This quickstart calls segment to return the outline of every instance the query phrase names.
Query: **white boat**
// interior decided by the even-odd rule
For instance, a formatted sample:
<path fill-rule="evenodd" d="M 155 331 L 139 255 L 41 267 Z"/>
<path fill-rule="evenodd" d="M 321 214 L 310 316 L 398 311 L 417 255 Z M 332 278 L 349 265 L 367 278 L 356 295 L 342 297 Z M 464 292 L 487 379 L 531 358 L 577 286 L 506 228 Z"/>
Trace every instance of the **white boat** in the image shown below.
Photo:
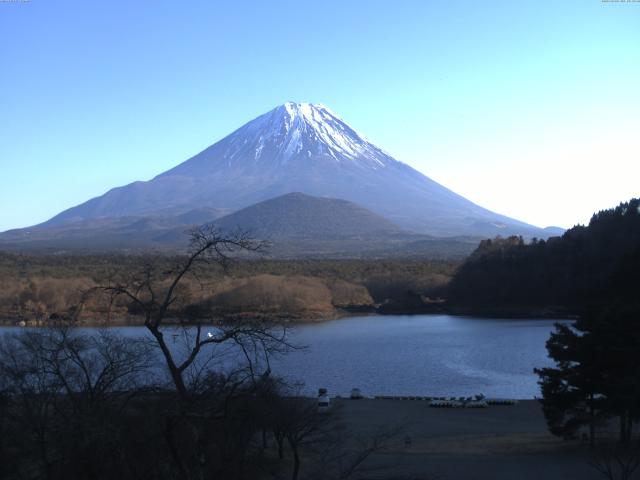
<path fill-rule="evenodd" d="M 323 412 L 327 412 L 330 407 L 330 399 L 327 392 L 327 389 L 323 388 L 319 388 L 318 401 L 318 411 L 322 413 Z"/>

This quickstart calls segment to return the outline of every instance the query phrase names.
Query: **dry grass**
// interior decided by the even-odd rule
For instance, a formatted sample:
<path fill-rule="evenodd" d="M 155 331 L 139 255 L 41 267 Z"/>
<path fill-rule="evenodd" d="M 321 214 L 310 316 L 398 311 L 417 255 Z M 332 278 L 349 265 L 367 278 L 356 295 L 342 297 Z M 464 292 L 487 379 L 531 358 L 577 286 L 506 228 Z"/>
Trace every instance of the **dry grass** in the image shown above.
<path fill-rule="evenodd" d="M 183 306 L 193 303 L 208 304 L 218 313 L 271 314 L 299 319 L 325 318 L 335 316 L 340 308 L 366 308 L 390 298 L 400 300 L 414 292 L 423 293 L 446 282 L 457 265 L 451 263 L 426 261 L 302 261 L 253 261 L 239 262 L 227 273 L 214 266 L 206 266 L 198 269 L 196 277 L 185 278 L 181 285 L 180 294 Z M 116 255 L 94 256 L 35 255 L 31 256 L 0 253 L 0 318 L 10 321 L 23 320 L 45 320 L 51 317 L 69 315 L 80 304 L 83 292 L 112 278 L 127 278 L 148 263 L 153 263 L 159 272 L 171 268 L 179 259 L 172 257 L 152 257 Z M 114 300 L 104 296 L 93 295 L 85 299 L 81 315 L 83 320 L 120 321 L 130 319 L 129 304 L 122 298 Z"/>

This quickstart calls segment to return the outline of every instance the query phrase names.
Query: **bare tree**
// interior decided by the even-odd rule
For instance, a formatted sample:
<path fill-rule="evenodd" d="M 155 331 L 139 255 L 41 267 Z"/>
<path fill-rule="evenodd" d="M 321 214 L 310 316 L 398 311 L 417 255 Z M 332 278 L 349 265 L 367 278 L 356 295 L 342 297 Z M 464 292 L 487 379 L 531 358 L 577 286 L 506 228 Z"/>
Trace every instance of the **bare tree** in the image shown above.
<path fill-rule="evenodd" d="M 597 446 L 592 453 L 592 458 L 588 463 L 605 478 L 609 480 L 630 480 L 634 475 L 640 466 L 640 445 L 636 442 L 632 442 L 628 445 L 618 444 L 602 444 Z"/>
<path fill-rule="evenodd" d="M 212 323 L 208 310 L 186 305 L 185 299 L 180 290 L 181 284 L 188 275 L 198 279 L 198 268 L 203 265 L 214 264 L 227 270 L 236 255 L 248 252 L 262 252 L 266 244 L 254 240 L 245 231 L 227 235 L 209 224 L 192 230 L 189 253 L 172 269 L 159 272 L 153 264 L 148 264 L 134 276 L 99 288 L 112 295 L 125 297 L 131 302 L 135 311 L 144 316 L 144 325 L 154 338 L 164 358 L 169 374 L 178 394 L 185 399 L 188 395 L 189 389 L 186 374 L 205 347 L 232 343 L 239 346 L 249 364 L 260 353 L 267 362 L 270 354 L 286 350 L 291 347 L 286 340 L 285 328 L 276 329 L 269 325 L 247 322 L 230 325 L 220 322 L 203 336 L 203 320 Z M 170 318 L 194 329 L 192 335 L 183 331 L 184 339 L 189 342 L 186 354 L 180 361 L 171 349 L 162 328 Z"/>
<path fill-rule="evenodd" d="M 5 336 L 0 343 L 0 376 L 4 381 L 7 394 L 6 421 L 16 452 L 14 459 L 18 474 L 50 479 L 62 478 L 70 472 L 85 473 L 87 477 L 96 478 L 95 472 L 108 470 L 106 458 L 116 456 L 117 438 L 114 434 L 114 426 L 135 394 L 139 391 L 137 387 L 148 365 L 148 350 L 143 344 L 126 339 L 116 334 L 104 332 L 94 335 L 83 334 L 64 326 L 57 328 L 36 329 Z"/>
<path fill-rule="evenodd" d="M 173 268 L 160 270 L 152 261 L 135 274 L 97 288 L 113 297 L 127 299 L 133 310 L 144 317 L 144 324 L 160 351 L 177 395 L 177 404 L 168 407 L 165 417 L 164 438 L 180 478 L 205 478 L 213 471 L 221 471 L 231 464 L 241 470 L 248 443 L 252 438 L 254 425 L 246 425 L 245 417 L 257 424 L 253 416 L 237 414 L 248 405 L 243 399 L 250 391 L 255 393 L 258 380 L 270 374 L 269 358 L 274 354 L 284 352 L 294 347 L 287 342 L 285 327 L 257 321 L 225 322 L 216 320 L 207 305 L 192 303 L 182 286 L 186 278 L 192 277 L 205 288 L 200 279 L 203 267 L 218 266 L 226 272 L 238 255 L 264 251 L 265 244 L 254 240 L 245 232 L 226 234 L 208 224 L 192 231 L 189 253 L 180 259 Z M 212 372 L 211 364 L 217 351 L 221 352 L 228 365 L 235 364 L 231 373 Z M 181 333 L 175 338 L 166 330 L 177 323 Z M 227 428 L 236 430 L 233 436 L 228 435 Z M 179 340 L 179 345 L 173 345 L 172 340 Z"/>

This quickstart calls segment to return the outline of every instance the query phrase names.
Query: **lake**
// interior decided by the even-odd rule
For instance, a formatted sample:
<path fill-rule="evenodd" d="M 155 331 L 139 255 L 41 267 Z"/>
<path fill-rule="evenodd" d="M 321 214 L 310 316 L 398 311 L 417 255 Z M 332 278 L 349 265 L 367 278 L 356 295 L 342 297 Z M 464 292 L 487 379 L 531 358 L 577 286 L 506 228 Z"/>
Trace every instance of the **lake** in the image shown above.
<path fill-rule="evenodd" d="M 546 354 L 545 344 L 556 320 L 522 319 L 490 319 L 441 315 L 414 315 L 410 316 L 360 316 L 319 323 L 298 325 L 292 328 L 289 339 L 294 343 L 308 347 L 271 360 L 273 372 L 293 380 L 304 382 L 303 392 L 314 395 L 319 387 L 326 387 L 332 395 L 348 395 L 352 388 L 358 387 L 365 396 L 384 395 L 415 396 L 468 396 L 482 393 L 489 397 L 533 398 L 541 394 L 532 368 L 552 365 Z M 127 336 L 149 335 L 143 327 L 113 327 Z M 18 330 L 7 327 L 0 330 L 5 332 Z"/>
<path fill-rule="evenodd" d="M 552 365 L 547 356 L 545 345 L 555 320 L 522 320 L 484 319 L 443 315 L 417 315 L 413 316 L 389 316 L 357 317 L 298 327 L 293 335 L 294 340 L 309 346 L 308 351 L 296 352 L 274 362 L 274 371 L 301 376 L 309 388 L 326 387 L 335 394 L 347 395 L 353 387 L 359 387 L 365 395 L 467 396 L 480 393 L 490 396 L 521 398 L 532 398 L 541 394 L 532 368 Z"/>

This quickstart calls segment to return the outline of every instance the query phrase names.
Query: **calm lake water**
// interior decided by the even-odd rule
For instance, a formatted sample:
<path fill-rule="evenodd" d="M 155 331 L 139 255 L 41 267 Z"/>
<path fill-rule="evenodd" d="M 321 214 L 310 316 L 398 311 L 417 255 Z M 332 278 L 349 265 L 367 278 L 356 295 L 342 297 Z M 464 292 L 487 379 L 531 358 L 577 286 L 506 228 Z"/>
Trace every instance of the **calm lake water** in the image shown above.
<path fill-rule="evenodd" d="M 540 396 L 537 378 L 533 373 L 533 368 L 551 365 L 546 353 L 545 342 L 553 328 L 554 320 L 519 320 L 487 319 L 441 315 L 415 315 L 411 316 L 362 316 L 294 327 L 288 336 L 293 343 L 308 347 L 271 360 L 272 371 L 293 380 L 304 382 L 303 392 L 313 394 L 321 387 L 328 388 L 331 395 L 348 395 L 352 388 L 357 387 L 367 396 L 384 395 L 465 396 L 482 393 L 488 396 L 507 397 L 523 399 Z M 114 327 L 129 338 L 149 334 L 141 327 Z M 13 328 L 3 328 L 4 332 L 18 330 Z"/>

